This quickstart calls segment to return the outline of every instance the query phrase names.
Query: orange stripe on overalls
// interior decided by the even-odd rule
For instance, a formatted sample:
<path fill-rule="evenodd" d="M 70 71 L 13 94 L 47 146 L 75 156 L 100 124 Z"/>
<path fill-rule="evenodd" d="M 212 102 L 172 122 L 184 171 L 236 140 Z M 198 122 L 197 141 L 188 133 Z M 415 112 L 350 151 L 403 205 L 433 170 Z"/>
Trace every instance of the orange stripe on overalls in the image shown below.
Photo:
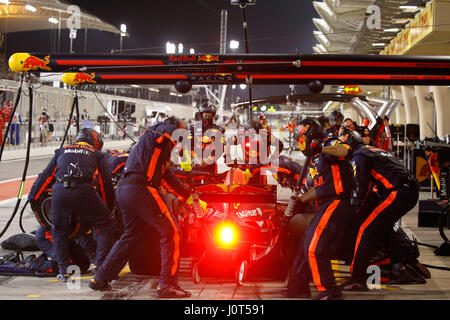
<path fill-rule="evenodd" d="M 374 170 L 372 169 L 371 171 L 371 175 L 376 179 L 380 181 L 387 189 L 393 189 L 394 187 L 386 178 Z"/>
<path fill-rule="evenodd" d="M 331 166 L 333 178 L 335 190 L 337 195 L 339 195 L 343 193 L 343 188 L 342 183 L 339 166 L 337 165 L 333 165 Z"/>
<path fill-rule="evenodd" d="M 105 193 L 103 178 L 100 172 L 98 174 L 99 177 L 100 189 L 102 197 L 102 201 L 103 200 L 105 204 L 107 204 L 106 195 L 106 191 Z"/>
<path fill-rule="evenodd" d="M 113 174 L 117 172 L 121 167 L 125 166 L 125 162 L 124 162 L 120 164 L 112 171 Z"/>
<path fill-rule="evenodd" d="M 342 200 L 334 200 L 328 207 L 316 228 L 315 232 L 308 249 L 308 255 L 310 267 L 313 279 L 315 285 L 319 291 L 326 291 L 326 288 L 322 285 L 318 268 L 317 259 L 316 261 L 315 251 L 321 235 L 333 213 L 341 201 Z"/>
<path fill-rule="evenodd" d="M 380 213 L 391 204 L 395 200 L 398 191 L 395 191 L 391 192 L 387 199 L 378 206 L 363 223 L 360 228 L 358 234 L 355 247 L 354 256 L 355 258 L 356 253 L 357 253 L 362 236 L 365 230 Z M 354 260 L 355 262 L 354 257 L 350 268 L 351 272 L 353 272 Z"/>
<path fill-rule="evenodd" d="M 153 176 L 159 156 L 161 153 L 161 149 L 157 148 L 156 147 L 150 163 L 149 166 L 147 174 L 148 180 L 150 180 L 154 177 Z"/>
<path fill-rule="evenodd" d="M 171 274 L 173 277 L 177 271 L 178 262 L 180 253 L 180 235 L 177 227 L 171 216 L 169 211 L 165 203 L 158 193 L 157 189 L 147 186 L 148 189 L 156 201 L 159 207 L 162 212 L 170 222 L 173 228 L 174 232 L 173 236 L 174 244 L 174 250 L 173 259 L 174 263 L 171 270 Z"/>
<path fill-rule="evenodd" d="M 55 175 L 57 168 L 56 166 L 52 174 L 52 175 L 47 178 L 44 183 L 41 187 L 38 193 L 36 194 L 35 199 L 36 200 L 38 200 L 40 196 L 44 191 L 47 186 L 48 186 Z"/>
<path fill-rule="evenodd" d="M 161 183 L 164 188 L 169 192 L 176 195 L 177 196 L 179 196 L 179 194 L 171 187 L 170 186 L 165 180 L 161 180 Z"/>

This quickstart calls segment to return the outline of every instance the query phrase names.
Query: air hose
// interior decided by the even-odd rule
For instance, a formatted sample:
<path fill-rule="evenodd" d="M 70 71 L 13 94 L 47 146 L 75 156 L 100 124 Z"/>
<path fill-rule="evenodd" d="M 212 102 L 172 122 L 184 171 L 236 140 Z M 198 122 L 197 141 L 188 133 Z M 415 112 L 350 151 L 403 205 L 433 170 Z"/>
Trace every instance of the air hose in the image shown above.
<path fill-rule="evenodd" d="M 293 212 L 299 196 L 301 191 L 301 187 L 300 187 L 303 182 L 303 180 L 309 167 L 309 164 L 312 158 L 312 155 L 308 155 L 306 159 L 298 180 L 297 181 L 294 195 L 292 195 L 290 199 L 287 207 L 285 211 L 285 216 L 289 218 L 293 216 Z"/>
<path fill-rule="evenodd" d="M 25 208 L 26 208 L 29 203 L 29 200 L 27 200 L 22 209 L 20 213 L 19 220 L 19 226 L 22 232 L 25 233 L 26 233 L 25 229 L 24 229 L 22 221 Z"/>
<path fill-rule="evenodd" d="M 0 234 L 0 238 L 5 234 L 18 211 L 21 201 L 23 194 L 24 187 L 27 174 L 30 156 L 32 134 L 33 100 L 33 89 L 31 83 L 29 85 L 29 110 L 28 133 L 28 137 L 26 154 L 25 161 L 24 169 L 21 182 L 18 193 L 17 200 L 14 210 L 11 216 L 6 225 Z M 17 97 L 16 101 L 17 103 L 19 99 Z"/>

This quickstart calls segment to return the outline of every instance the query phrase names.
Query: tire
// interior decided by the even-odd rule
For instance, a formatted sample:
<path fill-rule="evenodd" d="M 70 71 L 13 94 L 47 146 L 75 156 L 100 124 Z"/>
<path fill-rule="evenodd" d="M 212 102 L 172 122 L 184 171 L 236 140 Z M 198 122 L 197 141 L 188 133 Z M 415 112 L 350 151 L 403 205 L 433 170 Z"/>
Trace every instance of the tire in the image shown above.
<path fill-rule="evenodd" d="M 145 226 L 145 231 L 144 229 L 142 237 L 135 243 L 137 244 L 131 255 L 129 259 L 129 266 L 132 273 L 139 275 L 146 275 L 159 276 L 161 267 L 160 244 L 160 237 L 157 231 L 149 226 Z"/>
<path fill-rule="evenodd" d="M 51 191 L 47 192 L 44 192 L 39 199 L 38 204 L 38 210 L 34 212 L 36 218 L 41 226 L 48 231 L 52 230 L 51 229 L 52 222 L 51 217 Z"/>
<path fill-rule="evenodd" d="M 145 224 L 141 239 L 136 242 L 137 244 L 129 259 L 129 266 L 132 273 L 139 275 L 144 275 L 159 276 L 161 267 L 160 238 L 160 236 L 158 232 L 147 224 Z M 163 198 L 170 211 L 174 210 L 174 203 L 177 203 L 176 197 L 171 194 L 168 194 Z"/>
<path fill-rule="evenodd" d="M 249 266 L 248 261 L 245 260 L 241 262 L 238 267 L 235 274 L 235 279 L 238 285 L 243 285 L 244 282 L 247 278 L 248 272 L 248 268 Z"/>
<path fill-rule="evenodd" d="M 51 196 L 52 198 L 51 190 L 47 190 L 49 191 L 44 192 L 39 199 L 38 204 L 38 210 L 34 213 L 36 218 L 41 226 L 47 231 L 51 231 L 52 222 L 51 213 Z M 78 217 L 72 217 L 70 224 L 71 225 L 70 232 L 67 238 L 71 239 L 75 238 L 88 232 L 90 228 L 87 224 L 82 223 Z"/>
<path fill-rule="evenodd" d="M 288 230 L 288 235 L 284 242 L 283 250 L 283 254 L 286 258 L 287 265 L 291 265 L 294 259 L 297 252 L 298 247 L 303 236 L 310 223 L 311 219 L 313 218 L 314 214 L 297 214 L 291 218 L 287 226 Z"/>
<path fill-rule="evenodd" d="M 287 272 L 286 277 L 284 282 L 284 286 L 287 287 L 289 282 L 290 276 L 292 271 L 292 267 L 289 267 Z"/>
<path fill-rule="evenodd" d="M 195 263 L 192 269 L 192 278 L 194 283 L 198 284 L 201 280 L 199 272 L 199 263 Z"/>

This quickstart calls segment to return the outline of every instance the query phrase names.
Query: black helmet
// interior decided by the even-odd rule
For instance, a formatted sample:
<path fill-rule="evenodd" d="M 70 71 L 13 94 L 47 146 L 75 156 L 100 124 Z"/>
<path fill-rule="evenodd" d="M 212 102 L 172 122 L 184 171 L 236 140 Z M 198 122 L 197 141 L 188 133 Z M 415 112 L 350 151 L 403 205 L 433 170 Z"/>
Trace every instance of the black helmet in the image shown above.
<path fill-rule="evenodd" d="M 340 135 L 339 139 L 347 144 L 351 147 L 351 152 L 355 152 L 360 145 L 364 145 L 360 134 L 356 131 L 351 130 L 347 129 L 344 129 L 344 132 Z"/>
<path fill-rule="evenodd" d="M 95 148 L 95 149 L 100 150 L 103 148 L 103 141 L 100 134 L 96 131 L 90 128 L 84 128 L 79 131 L 79 132 L 76 138 L 76 142 L 85 142 L 89 144 Z"/>
<path fill-rule="evenodd" d="M 298 123 L 294 131 L 293 139 L 297 142 L 300 149 L 305 156 L 314 155 L 312 153 L 313 149 L 311 145 L 317 144 L 321 142 L 323 138 L 323 131 L 320 123 L 316 120 L 312 118 L 307 118 Z"/>
<path fill-rule="evenodd" d="M 328 118 L 324 116 L 323 116 L 318 119 L 318 120 L 321 125 L 323 130 L 327 129 L 331 126 L 329 122 L 329 118 Z"/>
<path fill-rule="evenodd" d="M 206 102 L 199 107 L 199 111 L 200 113 L 209 112 L 213 113 L 214 117 L 215 115 L 217 110 L 214 104 L 209 104 Z"/>
<path fill-rule="evenodd" d="M 187 128 L 185 122 L 181 119 L 175 116 L 171 116 L 167 118 L 162 123 L 172 125 L 179 129 Z"/>
<path fill-rule="evenodd" d="M 204 125 L 209 126 L 212 124 L 216 114 L 217 109 L 216 108 L 214 104 L 209 104 L 206 102 L 199 107 L 199 111 L 200 119 Z M 211 113 L 212 115 L 212 117 L 210 118 L 206 118 L 204 117 L 204 113 Z"/>
<path fill-rule="evenodd" d="M 344 119 L 344 117 L 342 113 L 336 110 L 330 114 L 329 118 L 331 126 L 340 125 L 341 125 Z"/>
<path fill-rule="evenodd" d="M 259 121 L 253 120 L 252 125 L 253 123 L 252 127 L 248 122 L 244 127 L 246 131 L 247 130 L 253 129 L 257 132 L 255 133 L 259 133 L 259 130 L 263 129 L 263 126 Z"/>

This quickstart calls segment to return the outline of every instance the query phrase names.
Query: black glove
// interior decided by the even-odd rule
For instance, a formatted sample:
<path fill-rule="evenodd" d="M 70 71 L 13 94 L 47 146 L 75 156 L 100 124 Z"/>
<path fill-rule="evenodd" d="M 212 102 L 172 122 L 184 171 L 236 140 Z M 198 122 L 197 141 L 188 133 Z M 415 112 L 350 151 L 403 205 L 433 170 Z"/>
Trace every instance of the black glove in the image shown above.
<path fill-rule="evenodd" d="M 33 212 L 37 212 L 39 207 L 37 202 L 33 200 L 29 200 L 29 203 L 31 208 Z"/>

